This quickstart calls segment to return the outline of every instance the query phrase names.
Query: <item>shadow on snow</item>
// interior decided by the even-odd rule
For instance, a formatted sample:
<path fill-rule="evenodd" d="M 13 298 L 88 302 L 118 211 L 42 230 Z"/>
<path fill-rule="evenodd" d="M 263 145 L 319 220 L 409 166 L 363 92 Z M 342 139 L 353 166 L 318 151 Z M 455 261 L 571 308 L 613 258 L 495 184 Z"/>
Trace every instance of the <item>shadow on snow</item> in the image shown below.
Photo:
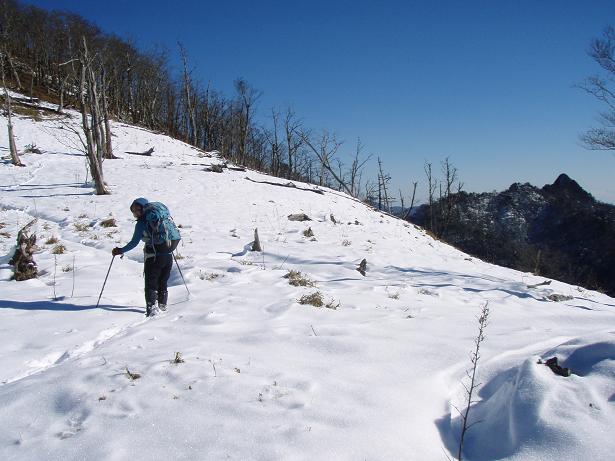
<path fill-rule="evenodd" d="M 37 310 L 58 311 L 79 311 L 100 309 L 109 311 L 120 312 L 133 312 L 142 314 L 145 310 L 129 307 L 104 304 L 99 305 L 98 308 L 94 305 L 77 305 L 48 300 L 42 301 L 17 301 L 0 299 L 0 309 L 5 309 L 28 310 L 33 311 Z"/>

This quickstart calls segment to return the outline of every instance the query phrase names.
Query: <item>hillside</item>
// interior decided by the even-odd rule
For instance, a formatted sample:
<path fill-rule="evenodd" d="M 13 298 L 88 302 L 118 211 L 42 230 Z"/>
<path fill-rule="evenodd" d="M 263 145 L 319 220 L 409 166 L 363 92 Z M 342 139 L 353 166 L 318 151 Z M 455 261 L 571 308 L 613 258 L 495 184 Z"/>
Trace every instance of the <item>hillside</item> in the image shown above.
<path fill-rule="evenodd" d="M 15 119 L 18 148 L 34 143 L 44 153 L 22 155 L 23 169 L 0 163 L 0 427 L 0 459 L 238 459 L 435 460 L 456 455 L 461 421 L 455 408 L 464 409 L 463 381 L 478 328 L 477 317 L 487 301 L 491 310 L 479 364 L 480 387 L 469 422 L 480 421 L 467 434 L 464 459 L 612 459 L 615 447 L 611 429 L 615 423 L 615 299 L 557 281 L 536 287 L 544 278 L 485 263 L 432 238 L 417 227 L 371 209 L 344 194 L 327 189 L 315 194 L 311 185 L 298 183 L 295 189 L 253 181 L 286 182 L 251 171 L 205 172 L 205 168 L 222 160 L 173 139 L 121 123 L 113 123 L 116 160 L 104 161 L 105 180 L 113 194 L 97 197 L 86 180 L 86 166 L 75 136 L 65 125 L 78 126 L 76 113 L 67 118 Z M 167 203 L 184 237 L 177 257 L 191 295 L 175 269 L 172 275 L 168 313 L 145 320 L 141 252 L 139 248 L 114 261 L 99 308 L 94 308 L 111 260 L 111 249 L 130 240 L 134 224 L 128 206 L 138 196 Z M 12 281 L 9 262 L 18 230 L 35 217 L 38 250 L 35 256 L 41 277 L 23 282 Z M 558 376 L 537 361 L 555 356 L 574 373 L 569 377 Z M 316 287 L 290 286 L 285 276 L 290 269 L 301 271 Z M 298 304 L 300 297 L 319 290 L 331 308 Z M 256 227 L 264 247 L 262 254 L 248 251 Z M 306 213 L 312 222 L 289 221 L 288 214 Z M 152 157 L 129 155 L 125 151 L 142 151 L 155 147 Z M 365 278 L 356 269 L 362 259 L 368 259 Z M 118 227 L 102 227 L 101 221 L 113 217 Z M 66 246 L 62 254 L 51 253 L 57 243 Z M 566 296 L 560 303 L 548 300 L 554 294 Z M 6 120 L 0 117 L 0 132 L 6 133 Z M 6 137 L 1 137 L 0 150 L 7 152 Z M 185 363 L 171 363 L 179 351 Z M 309 226 L 315 237 L 303 236 Z"/>
<path fill-rule="evenodd" d="M 592 289 L 598 289 L 615 296 L 615 206 L 597 201 L 576 182 L 565 174 L 561 174 L 553 183 L 540 188 L 527 184 L 515 183 L 505 191 L 488 193 L 459 193 L 454 196 L 456 211 L 442 236 L 444 240 L 475 256 L 499 265 L 532 272 Z M 428 224 L 429 206 L 421 206 L 412 217 L 412 222 L 421 225 Z"/>

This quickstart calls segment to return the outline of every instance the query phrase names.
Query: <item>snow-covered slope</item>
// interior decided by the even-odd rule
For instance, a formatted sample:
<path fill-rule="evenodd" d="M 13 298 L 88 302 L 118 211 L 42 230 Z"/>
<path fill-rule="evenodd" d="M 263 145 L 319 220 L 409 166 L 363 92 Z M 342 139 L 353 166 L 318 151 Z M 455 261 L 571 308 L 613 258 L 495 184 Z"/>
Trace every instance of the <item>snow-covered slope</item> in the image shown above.
<path fill-rule="evenodd" d="M 465 459 L 613 459 L 615 455 L 615 299 L 554 281 L 548 286 L 528 288 L 544 279 L 481 262 L 433 239 L 415 227 L 371 209 L 341 193 L 324 189 L 324 195 L 252 181 L 286 182 L 250 171 L 204 172 L 206 166 L 220 161 L 171 138 L 119 123 L 113 123 L 115 151 L 122 159 L 104 161 L 104 174 L 112 195 L 96 196 L 86 181 L 86 164 L 75 135 L 62 124 L 76 125 L 77 119 L 45 119 L 39 122 L 17 117 L 14 124 L 19 149 L 34 142 L 45 153 L 23 155 L 24 169 L 0 163 L 0 428 L 0 459 L 136 459 L 431 460 L 456 455 L 460 428 L 458 409 L 464 408 L 464 380 L 481 307 L 488 301 L 491 312 L 477 372 L 482 383 L 469 422 L 483 420 L 466 434 Z M 177 257 L 191 295 L 174 267 L 168 314 L 145 321 L 141 252 L 137 249 L 114 261 L 99 308 L 94 308 L 111 260 L 111 248 L 126 243 L 134 231 L 129 205 L 138 196 L 167 203 L 184 236 Z M 35 256 L 42 276 L 26 282 L 11 281 L 10 259 L 18 230 L 35 217 L 39 250 Z M 556 356 L 574 371 L 571 377 L 557 376 L 537 360 Z M 292 287 L 284 277 L 290 269 L 300 271 L 315 282 L 315 287 Z M 334 309 L 298 304 L 298 299 L 317 290 Z M 248 251 L 256 227 L 265 250 L 261 254 Z M 301 223 L 287 220 L 291 213 L 306 213 L 313 221 Z M 143 151 L 154 146 L 153 157 L 126 155 L 124 151 Z M 570 296 L 569 301 L 551 302 L 545 298 L 554 293 Z M 364 257 L 369 265 L 365 278 L 355 268 Z M 113 216 L 119 227 L 104 228 L 100 222 Z M 59 243 L 67 249 L 60 255 L 51 252 Z M 7 140 L 2 135 L 0 149 L 7 154 Z M 0 118 L 0 133 L 6 133 L 6 119 Z M 178 351 L 186 362 L 171 363 Z M 302 234 L 310 226 L 315 238 Z M 141 376 L 131 380 L 126 369 Z"/>

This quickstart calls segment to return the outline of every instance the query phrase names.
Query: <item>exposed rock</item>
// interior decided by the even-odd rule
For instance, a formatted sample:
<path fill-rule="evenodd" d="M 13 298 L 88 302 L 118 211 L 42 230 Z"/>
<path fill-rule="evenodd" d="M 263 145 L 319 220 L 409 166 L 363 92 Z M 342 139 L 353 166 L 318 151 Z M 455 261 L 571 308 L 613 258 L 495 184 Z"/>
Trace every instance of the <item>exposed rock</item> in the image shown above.
<path fill-rule="evenodd" d="M 291 221 L 297 221 L 301 222 L 306 221 L 311 221 L 311 217 L 310 219 L 306 214 L 302 213 L 298 214 L 294 214 L 288 215 L 288 219 Z"/>

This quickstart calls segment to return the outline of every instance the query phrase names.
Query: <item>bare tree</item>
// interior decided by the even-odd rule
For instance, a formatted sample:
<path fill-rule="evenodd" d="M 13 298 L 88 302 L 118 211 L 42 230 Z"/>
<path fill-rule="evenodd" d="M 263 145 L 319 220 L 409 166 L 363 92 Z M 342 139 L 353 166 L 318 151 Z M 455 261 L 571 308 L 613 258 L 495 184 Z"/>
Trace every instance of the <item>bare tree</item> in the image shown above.
<path fill-rule="evenodd" d="M 297 154 L 304 142 L 301 132 L 302 121 L 296 117 L 294 110 L 290 107 L 288 107 L 284 119 L 284 128 L 286 143 L 288 165 L 287 178 L 292 179 L 293 175 L 296 171 L 296 167 L 295 162 Z"/>
<path fill-rule="evenodd" d="M 428 192 L 429 214 L 429 229 L 433 232 L 435 229 L 434 204 L 436 188 L 437 188 L 437 183 L 433 176 L 432 168 L 432 164 L 428 162 L 425 162 L 424 169 L 427 178 Z"/>
<path fill-rule="evenodd" d="M 331 162 L 342 143 L 336 139 L 335 135 L 330 136 L 326 130 L 323 130 L 322 135 L 315 142 L 310 139 L 309 133 L 303 132 L 300 134 L 303 141 L 316 156 L 320 163 L 321 171 L 320 181 L 323 177 L 322 172 L 325 171 L 331 174 L 332 177 L 340 187 L 342 189 L 347 193 L 352 196 L 352 192 L 350 188 L 342 175 L 332 167 Z"/>
<path fill-rule="evenodd" d="M 74 63 L 79 61 L 75 58 L 62 63 L 58 63 L 57 68 L 58 66 L 59 93 L 59 101 L 58 106 L 56 110 L 59 114 L 63 114 L 65 100 L 64 100 L 67 83 L 71 78 L 74 79 L 76 72 L 74 67 Z M 71 64 L 71 69 L 67 71 L 63 71 L 64 66 Z"/>
<path fill-rule="evenodd" d="M 587 148 L 598 150 L 615 150 L 615 34 L 615 30 L 609 26 L 604 31 L 602 37 L 593 40 L 588 51 L 589 56 L 600 66 L 605 75 L 593 75 L 578 86 L 605 104 L 606 110 L 600 114 L 600 127 L 593 128 L 581 135 L 581 139 Z"/>
<path fill-rule="evenodd" d="M 439 207 L 440 224 L 438 234 L 439 238 L 444 236 L 452 219 L 459 192 L 461 192 L 463 185 L 458 179 L 458 170 L 450 161 L 449 156 L 441 163 L 442 173 L 445 181 L 440 183 L 440 198 L 438 203 Z M 444 188 L 442 191 L 442 184 L 444 184 Z"/>
<path fill-rule="evenodd" d="M 379 169 L 378 176 L 378 209 L 386 211 L 390 213 L 391 209 L 391 204 L 393 201 L 393 199 L 389 197 L 388 190 L 388 184 L 391 180 L 391 176 L 383 172 L 381 159 L 378 157 L 378 165 Z"/>
<path fill-rule="evenodd" d="M 180 54 L 183 65 L 183 85 L 185 104 L 189 122 L 189 127 L 188 131 L 191 135 L 190 139 L 193 145 L 197 147 L 198 137 L 197 139 L 196 118 L 195 111 L 196 111 L 192 93 L 192 83 L 189 71 L 188 72 L 187 54 L 185 49 L 179 41 L 178 46 L 180 50 Z"/>
<path fill-rule="evenodd" d="M 361 186 L 361 181 L 362 173 L 363 169 L 367 162 L 371 159 L 372 155 L 368 155 L 367 158 L 363 159 L 360 158 L 363 150 L 363 145 L 361 142 L 360 138 L 357 138 L 357 142 L 355 154 L 353 161 L 350 168 L 349 175 L 349 185 L 352 197 L 358 197 Z"/>
<path fill-rule="evenodd" d="M 240 104 L 239 131 L 239 162 L 243 165 L 246 161 L 248 140 L 250 133 L 255 104 L 262 94 L 262 92 L 251 87 L 245 79 L 241 78 L 235 81 L 234 83 L 239 99 Z"/>
<path fill-rule="evenodd" d="M 280 114 L 278 110 L 271 108 L 271 117 L 273 124 L 273 129 L 265 132 L 265 133 L 269 146 L 271 158 L 270 165 L 270 173 L 277 177 L 280 173 L 282 147 L 279 140 L 279 122 Z"/>
<path fill-rule="evenodd" d="M 9 45 L 10 41 L 17 36 L 13 27 L 15 18 L 10 16 L 10 10 L 9 6 L 13 6 L 7 0 L 3 0 L 1 4 L 3 13 L 2 22 L 0 29 L 1 33 L 0 39 L 2 40 L 2 48 L 3 60 L 5 58 L 12 73 L 18 90 L 22 89 L 21 81 L 9 49 Z M 4 70 L 3 75 L 4 77 Z"/>
<path fill-rule="evenodd" d="M 16 166 L 24 166 L 21 162 L 18 155 L 14 137 L 12 121 L 12 114 L 11 97 L 7 88 L 5 80 L 4 71 L 4 66 L 5 56 L 0 54 L 0 72 L 2 75 L 2 82 L 4 91 L 5 103 L 5 109 L 7 116 L 8 139 L 9 143 L 9 148 L 12 164 Z"/>
<path fill-rule="evenodd" d="M 413 189 L 411 201 L 410 206 L 407 211 L 403 216 L 403 220 L 407 220 L 411 213 L 414 205 L 416 193 L 418 182 L 413 182 Z M 403 204 L 402 207 L 403 209 Z"/>
<path fill-rule="evenodd" d="M 102 165 L 103 155 L 102 139 L 100 134 L 99 119 L 96 114 L 98 101 L 97 88 L 92 68 L 85 37 L 83 37 L 83 47 L 80 56 L 80 67 L 81 73 L 79 91 L 83 130 L 86 140 L 83 144 L 91 174 L 95 183 L 96 195 L 102 195 L 108 194 L 104 181 Z M 90 117 L 87 116 L 89 111 Z"/>
<path fill-rule="evenodd" d="M 110 122 L 109 113 L 107 101 L 107 92 L 106 75 L 104 65 L 101 69 L 102 102 L 102 116 L 104 124 L 104 150 L 105 158 L 112 159 L 118 158 L 113 154 L 112 139 L 111 129 Z"/>
<path fill-rule="evenodd" d="M 322 186 L 326 185 L 326 176 L 327 172 L 331 173 L 341 185 L 344 181 L 340 172 L 336 174 L 331 167 L 331 163 L 337 151 L 342 143 L 337 140 L 335 134 L 331 135 L 328 131 L 323 129 L 320 135 L 313 141 L 308 133 L 302 132 L 301 136 L 304 142 L 313 152 L 319 160 L 319 177 L 318 184 Z"/>

